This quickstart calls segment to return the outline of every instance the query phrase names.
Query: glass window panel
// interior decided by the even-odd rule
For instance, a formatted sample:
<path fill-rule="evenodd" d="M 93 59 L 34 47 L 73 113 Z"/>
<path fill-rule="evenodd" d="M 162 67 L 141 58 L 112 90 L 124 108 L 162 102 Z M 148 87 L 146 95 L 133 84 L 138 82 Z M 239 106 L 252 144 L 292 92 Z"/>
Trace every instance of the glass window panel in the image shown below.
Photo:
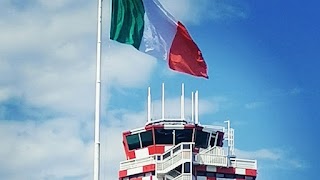
<path fill-rule="evenodd" d="M 216 173 L 216 177 L 219 178 L 223 178 L 224 176 L 224 174 L 218 173 Z"/>
<path fill-rule="evenodd" d="M 216 176 L 214 172 L 207 172 L 206 176 L 207 174 L 207 177 L 215 177 Z"/>
<path fill-rule="evenodd" d="M 213 147 L 215 142 L 216 135 L 214 134 L 212 134 L 210 141 L 210 146 Z"/>
<path fill-rule="evenodd" d="M 197 176 L 206 176 L 206 172 L 202 171 L 198 171 L 197 174 Z"/>
<path fill-rule="evenodd" d="M 184 173 L 190 173 L 190 162 L 186 162 L 185 164 L 184 162 Z"/>
<path fill-rule="evenodd" d="M 225 174 L 225 178 L 235 179 L 233 178 L 235 178 L 235 174 Z"/>
<path fill-rule="evenodd" d="M 239 174 L 235 175 L 235 178 L 238 179 L 245 179 L 245 175 L 237 175 Z"/>
<path fill-rule="evenodd" d="M 182 130 L 175 130 L 175 144 L 178 144 L 182 142 L 192 142 L 193 129 L 184 129 Z"/>
<path fill-rule="evenodd" d="M 148 131 L 140 133 L 141 140 L 142 142 L 142 146 L 143 148 L 148 146 L 153 145 L 153 135 L 151 130 Z"/>
<path fill-rule="evenodd" d="M 158 144 L 173 144 L 173 130 L 163 129 L 155 129 L 155 143 Z"/>
<path fill-rule="evenodd" d="M 251 176 L 247 176 L 246 175 L 245 180 L 254 180 L 256 178 Z"/>
<path fill-rule="evenodd" d="M 223 139 L 224 133 L 222 132 L 218 132 L 217 146 L 222 147 L 223 147 L 223 143 L 224 137 Z"/>
<path fill-rule="evenodd" d="M 196 133 L 196 137 L 195 146 L 199 148 L 207 148 L 208 144 L 209 137 L 209 133 L 201 131 L 202 130 L 197 130 Z"/>
<path fill-rule="evenodd" d="M 140 142 L 138 134 L 132 134 L 134 135 L 129 135 L 126 137 L 129 149 L 130 150 L 141 148 L 140 146 Z"/>
<path fill-rule="evenodd" d="M 190 144 L 183 144 L 183 149 L 190 149 Z"/>

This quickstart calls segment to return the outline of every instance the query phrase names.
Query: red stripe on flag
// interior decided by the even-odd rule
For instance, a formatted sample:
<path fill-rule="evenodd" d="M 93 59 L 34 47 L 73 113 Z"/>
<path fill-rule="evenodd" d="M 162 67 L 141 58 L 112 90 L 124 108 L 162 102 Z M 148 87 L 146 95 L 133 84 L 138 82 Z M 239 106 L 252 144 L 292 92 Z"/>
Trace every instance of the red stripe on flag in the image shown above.
<path fill-rule="evenodd" d="M 203 58 L 200 50 L 196 44 L 192 39 L 187 30 L 182 23 L 178 22 L 177 31 L 174 38 L 170 49 L 169 60 L 169 67 L 174 70 L 192 75 L 202 77 L 208 78 L 207 71 L 207 67 L 206 63 Z"/>

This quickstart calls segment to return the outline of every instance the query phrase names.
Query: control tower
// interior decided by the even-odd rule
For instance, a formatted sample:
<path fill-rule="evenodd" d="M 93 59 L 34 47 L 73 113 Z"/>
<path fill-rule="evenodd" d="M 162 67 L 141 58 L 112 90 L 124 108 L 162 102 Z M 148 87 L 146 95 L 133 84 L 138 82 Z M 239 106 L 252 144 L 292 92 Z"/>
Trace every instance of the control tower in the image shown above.
<path fill-rule="evenodd" d="M 234 130 L 230 126 L 230 121 L 225 121 L 226 126 L 201 125 L 199 121 L 199 114 L 198 91 L 191 94 L 191 118 L 185 118 L 184 95 L 184 85 L 182 84 L 181 105 L 180 112 L 181 116 L 175 119 L 165 117 L 164 96 L 164 84 L 162 84 L 162 105 L 161 118 L 157 119 L 152 119 L 151 108 L 151 97 L 150 86 L 148 89 L 148 108 L 147 123 L 143 127 L 131 130 L 123 133 L 123 144 L 126 157 L 125 161 L 120 162 L 119 180 L 255 180 L 257 175 L 257 160 L 241 159 L 236 157 L 234 149 Z"/>

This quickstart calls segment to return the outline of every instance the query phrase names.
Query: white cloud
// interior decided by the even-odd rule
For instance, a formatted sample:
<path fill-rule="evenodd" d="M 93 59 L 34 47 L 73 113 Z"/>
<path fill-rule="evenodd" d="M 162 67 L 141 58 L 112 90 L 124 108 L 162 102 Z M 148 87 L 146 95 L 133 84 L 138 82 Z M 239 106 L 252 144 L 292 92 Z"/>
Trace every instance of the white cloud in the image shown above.
<path fill-rule="evenodd" d="M 93 134 L 93 122 L 95 77 L 96 17 L 96 2 L 68 0 L 64 1 L 50 1 L 40 0 L 36 1 L 27 1 L 20 4 L 13 4 L 13 1 L 0 1 L 1 14 L 0 25 L 0 76 L 0 104 L 13 98 L 23 99 L 26 103 L 20 108 L 37 107 L 60 113 L 52 119 L 33 120 L 29 119 L 19 121 L 0 119 L 0 177 L 4 179 L 64 179 L 68 177 L 75 177 L 86 180 L 92 178 L 93 150 L 92 138 Z M 126 110 L 116 110 L 107 112 L 105 107 L 108 102 L 110 95 L 109 86 L 116 86 L 122 88 L 139 88 L 146 84 L 157 62 L 151 57 L 141 53 L 131 47 L 112 42 L 104 41 L 103 47 L 102 64 L 102 114 L 106 114 L 108 123 L 103 121 L 101 129 L 102 157 L 102 176 L 116 180 L 119 162 L 123 158 L 121 139 L 121 132 L 143 124 L 146 119 L 145 110 L 141 112 L 133 112 Z M 200 114 L 217 111 L 217 105 L 200 99 Z M 172 104 L 168 105 L 168 113 L 174 115 L 173 109 L 178 107 L 176 100 L 168 99 Z M 107 11 L 104 11 L 106 23 L 103 36 L 107 35 L 109 17 Z M 104 1 L 104 7 L 109 8 L 109 1 Z M 189 12 L 180 12 L 181 16 L 185 16 Z M 194 21 L 194 17 L 190 17 L 190 21 Z M 190 105 L 190 99 L 185 103 Z M 29 6 L 28 3 L 34 3 Z"/>
<path fill-rule="evenodd" d="M 104 69 L 103 73 L 106 80 L 109 84 L 116 86 L 120 86 L 128 88 L 131 87 L 138 87 L 145 86 L 150 77 L 150 75 L 156 64 L 156 60 L 152 57 L 138 51 L 131 46 L 114 43 L 109 40 L 109 43 L 115 44 L 109 48 L 106 48 L 106 54 L 103 58 L 104 64 L 102 68 Z"/>
<path fill-rule="evenodd" d="M 248 9 L 242 1 L 226 0 L 222 1 L 218 0 L 196 0 L 198 1 L 190 0 L 179 0 L 179 3 L 174 3 L 170 0 L 160 0 L 164 7 L 168 9 L 168 10 L 173 16 L 179 20 L 186 23 L 198 24 L 205 20 L 211 19 L 216 20 L 227 20 L 236 18 L 240 18 L 242 19 L 248 17 Z"/>
<path fill-rule="evenodd" d="M 47 9 L 58 9 L 73 3 L 76 1 L 72 0 L 60 0 L 50 1 L 42 0 L 38 0 L 38 1 L 41 5 L 43 7 Z"/>
<path fill-rule="evenodd" d="M 1 89 L 0 87 L 0 102 L 6 101 L 8 98 L 9 97 L 11 96 L 10 88 L 6 87 L 2 87 Z"/>
<path fill-rule="evenodd" d="M 283 153 L 278 150 L 276 150 L 262 149 L 254 151 L 246 151 L 238 150 L 237 148 L 236 152 L 237 156 L 241 157 L 242 158 L 262 159 L 275 161 L 280 159 L 282 154 L 280 153 Z"/>
<path fill-rule="evenodd" d="M 294 169 L 294 170 L 306 168 L 308 166 L 306 162 L 298 158 L 300 157 L 295 153 L 291 152 L 290 153 L 289 148 L 283 149 L 277 148 L 279 149 L 261 149 L 253 151 L 247 151 L 236 149 L 235 152 L 237 156 L 237 157 L 242 158 L 254 159 L 258 160 L 258 168 L 261 169 L 270 168 L 275 169 L 273 168 L 280 169 L 290 169 L 290 170 Z"/>
<path fill-rule="evenodd" d="M 80 175 L 84 173 L 88 173 L 88 168 L 90 168 L 91 152 L 91 145 L 85 144 L 79 137 L 81 131 L 80 124 L 76 121 L 69 118 L 67 119 L 58 119 L 41 122 L 31 121 L 24 121 L 20 122 L 14 121 L 1 121 L 0 127 L 1 141 L 1 149 L 0 153 L 1 159 L 1 175 L 7 177 L 7 179 L 44 179 L 49 176 L 54 176 L 61 179 L 64 176 Z"/>
<path fill-rule="evenodd" d="M 89 119 L 85 121 L 81 121 L 70 118 L 64 118 L 62 119 L 53 119 L 40 122 L 32 121 L 6 121 L 2 120 L 0 124 L 0 140 L 1 144 L 0 155 L 0 174 L 2 178 L 9 179 L 65 179 L 68 177 L 80 177 L 76 179 L 92 179 L 93 151 L 93 145 L 92 138 L 86 141 L 86 138 L 93 136 L 93 119 Z M 121 125 L 114 124 L 108 127 L 104 125 L 101 126 L 101 154 L 102 160 L 101 165 L 101 171 L 102 175 L 112 179 L 117 179 L 117 173 L 120 160 L 124 160 L 124 155 L 122 150 L 121 135 L 122 131 L 132 129 L 136 124 L 134 123 L 143 124 L 142 112 L 137 114 L 126 112 L 122 112 L 123 118 L 117 119 L 109 114 L 110 121 L 120 121 Z"/>

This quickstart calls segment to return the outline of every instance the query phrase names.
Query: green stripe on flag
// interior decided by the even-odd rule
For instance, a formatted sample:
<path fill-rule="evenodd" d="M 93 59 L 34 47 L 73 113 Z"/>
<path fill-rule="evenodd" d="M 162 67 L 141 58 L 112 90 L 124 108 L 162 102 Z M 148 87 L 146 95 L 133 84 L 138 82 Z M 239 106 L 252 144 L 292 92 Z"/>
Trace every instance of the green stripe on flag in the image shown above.
<path fill-rule="evenodd" d="M 144 12 L 145 14 L 144 6 L 142 0 L 112 0 L 112 15 L 111 20 L 110 39 L 115 40 L 119 42 L 133 45 L 137 49 L 139 49 L 144 30 Z"/>

